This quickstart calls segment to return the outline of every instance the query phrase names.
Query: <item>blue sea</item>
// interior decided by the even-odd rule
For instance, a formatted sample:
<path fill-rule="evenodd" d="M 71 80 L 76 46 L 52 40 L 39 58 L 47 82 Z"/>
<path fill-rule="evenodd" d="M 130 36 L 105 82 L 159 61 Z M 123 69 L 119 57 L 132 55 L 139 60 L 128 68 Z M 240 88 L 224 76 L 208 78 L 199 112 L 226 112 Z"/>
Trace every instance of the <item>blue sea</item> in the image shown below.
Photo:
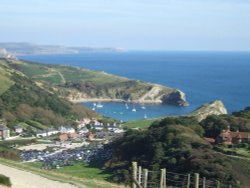
<path fill-rule="evenodd" d="M 76 66 L 105 72 L 134 79 L 142 80 L 152 82 L 179 89 L 186 93 L 187 99 L 190 104 L 188 107 L 179 107 L 164 105 L 148 105 L 128 104 L 128 110 L 124 103 L 103 103 L 104 107 L 97 109 L 97 112 L 123 121 L 147 118 L 151 118 L 169 115 L 182 115 L 192 111 L 201 105 L 216 100 L 222 100 L 229 112 L 240 110 L 250 105 L 250 52 L 146 52 L 135 51 L 131 52 L 88 52 L 79 54 L 61 55 L 38 55 L 20 56 L 19 58 L 31 61 L 49 64 L 60 64 Z M 94 103 L 85 103 L 84 106 L 92 109 Z M 131 112 L 134 107 L 137 112 Z"/>

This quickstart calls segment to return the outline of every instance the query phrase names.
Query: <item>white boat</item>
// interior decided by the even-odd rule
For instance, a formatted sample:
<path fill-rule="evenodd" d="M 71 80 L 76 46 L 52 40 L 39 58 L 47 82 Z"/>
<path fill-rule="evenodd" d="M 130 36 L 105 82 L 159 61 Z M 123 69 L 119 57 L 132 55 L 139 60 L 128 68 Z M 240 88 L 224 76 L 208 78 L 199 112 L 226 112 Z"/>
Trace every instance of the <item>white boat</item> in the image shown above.
<path fill-rule="evenodd" d="M 96 106 L 96 103 L 93 103 L 93 106 Z"/>
<path fill-rule="evenodd" d="M 132 112 L 136 112 L 136 109 L 134 108 L 133 107 Z"/>
<path fill-rule="evenodd" d="M 125 105 L 126 109 L 129 109 L 129 107 L 127 103 Z"/>
<path fill-rule="evenodd" d="M 100 103 L 99 103 L 95 105 L 97 106 L 95 107 L 99 108 L 103 108 L 103 105 Z"/>
<path fill-rule="evenodd" d="M 146 107 L 145 106 L 141 106 L 141 109 L 146 109 Z"/>
<path fill-rule="evenodd" d="M 95 108 L 93 106 L 92 110 L 95 111 Z"/>
<path fill-rule="evenodd" d="M 147 119 L 147 115 L 145 113 L 144 118 L 145 119 Z"/>

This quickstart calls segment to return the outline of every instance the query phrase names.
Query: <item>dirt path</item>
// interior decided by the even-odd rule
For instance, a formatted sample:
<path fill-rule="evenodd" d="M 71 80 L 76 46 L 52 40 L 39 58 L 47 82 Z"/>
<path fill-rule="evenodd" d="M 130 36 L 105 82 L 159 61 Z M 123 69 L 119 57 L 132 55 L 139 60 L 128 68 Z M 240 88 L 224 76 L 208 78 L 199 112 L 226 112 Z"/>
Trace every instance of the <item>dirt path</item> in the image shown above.
<path fill-rule="evenodd" d="M 55 71 L 58 73 L 62 80 L 63 84 L 67 83 L 66 82 L 66 81 L 62 73 L 58 71 Z"/>
<path fill-rule="evenodd" d="M 7 166 L 0 164 L 0 173 L 10 178 L 12 183 L 12 188 L 75 188 L 77 187 L 70 184 L 60 182 L 47 179 L 38 175 L 28 172 L 20 170 Z M 1 188 L 1 184 L 0 187 Z"/>

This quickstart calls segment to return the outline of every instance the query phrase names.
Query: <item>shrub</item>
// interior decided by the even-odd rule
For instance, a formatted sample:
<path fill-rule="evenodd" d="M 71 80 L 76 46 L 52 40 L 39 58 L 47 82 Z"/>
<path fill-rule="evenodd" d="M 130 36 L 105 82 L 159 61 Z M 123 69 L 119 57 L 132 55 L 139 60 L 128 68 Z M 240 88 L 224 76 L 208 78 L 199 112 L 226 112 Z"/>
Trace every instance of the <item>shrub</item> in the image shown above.
<path fill-rule="evenodd" d="M 4 175 L 0 174 L 0 185 L 4 185 L 10 187 L 11 187 L 12 184 L 11 183 L 10 178 Z"/>

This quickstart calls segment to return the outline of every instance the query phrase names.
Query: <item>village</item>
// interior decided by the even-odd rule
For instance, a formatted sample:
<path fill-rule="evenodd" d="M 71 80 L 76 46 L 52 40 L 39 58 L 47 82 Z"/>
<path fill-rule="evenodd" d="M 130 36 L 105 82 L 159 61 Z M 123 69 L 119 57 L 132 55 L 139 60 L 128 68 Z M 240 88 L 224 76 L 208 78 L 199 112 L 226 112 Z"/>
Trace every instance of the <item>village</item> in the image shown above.
<path fill-rule="evenodd" d="M 1 140 L 10 141 L 22 140 L 34 138 L 39 142 L 22 146 L 18 146 L 14 144 L 11 146 L 21 151 L 20 157 L 23 162 L 39 162 L 39 161 L 43 163 L 42 167 L 46 169 L 57 168 L 65 166 L 71 165 L 75 162 L 80 162 L 88 163 L 94 160 L 106 160 L 110 158 L 112 154 L 112 150 L 106 145 L 115 139 L 121 137 L 124 131 L 121 125 L 117 125 L 116 123 L 110 124 L 109 123 L 105 124 L 100 122 L 96 119 L 85 118 L 85 119 L 75 121 L 76 125 L 76 129 L 71 126 L 62 126 L 57 129 L 53 128 L 49 128 L 45 130 L 41 130 L 37 131 L 36 135 L 27 138 L 22 136 L 25 135 L 25 129 L 19 125 L 14 126 L 12 131 L 6 126 L 1 122 L 0 129 L 0 136 Z M 15 133 L 15 136 L 10 136 L 11 131 Z"/>
<path fill-rule="evenodd" d="M 72 165 L 76 162 L 83 162 L 86 164 L 94 160 L 104 161 L 112 157 L 112 149 L 110 149 L 108 143 L 122 136 L 125 130 L 123 129 L 121 124 L 117 124 L 103 123 L 94 118 L 85 118 L 81 120 L 77 120 L 74 122 L 75 126 L 61 126 L 57 129 L 53 128 L 49 128 L 44 130 L 38 130 L 35 135 L 26 138 L 26 130 L 20 125 L 15 125 L 11 131 L 2 121 L 0 125 L 0 140 L 11 141 L 14 143 L 18 140 L 32 139 L 36 139 L 37 142 L 24 145 L 13 144 L 11 147 L 21 151 L 20 156 L 21 160 L 26 163 L 35 162 L 41 162 L 44 169 L 57 169 L 66 166 Z M 227 148 L 236 148 L 241 144 L 248 143 L 250 139 L 250 132 L 231 131 L 229 126 L 226 129 L 221 132 L 216 139 L 203 137 L 205 140 L 214 146 L 222 148 L 220 152 L 230 152 L 230 154 L 238 154 Z"/>

